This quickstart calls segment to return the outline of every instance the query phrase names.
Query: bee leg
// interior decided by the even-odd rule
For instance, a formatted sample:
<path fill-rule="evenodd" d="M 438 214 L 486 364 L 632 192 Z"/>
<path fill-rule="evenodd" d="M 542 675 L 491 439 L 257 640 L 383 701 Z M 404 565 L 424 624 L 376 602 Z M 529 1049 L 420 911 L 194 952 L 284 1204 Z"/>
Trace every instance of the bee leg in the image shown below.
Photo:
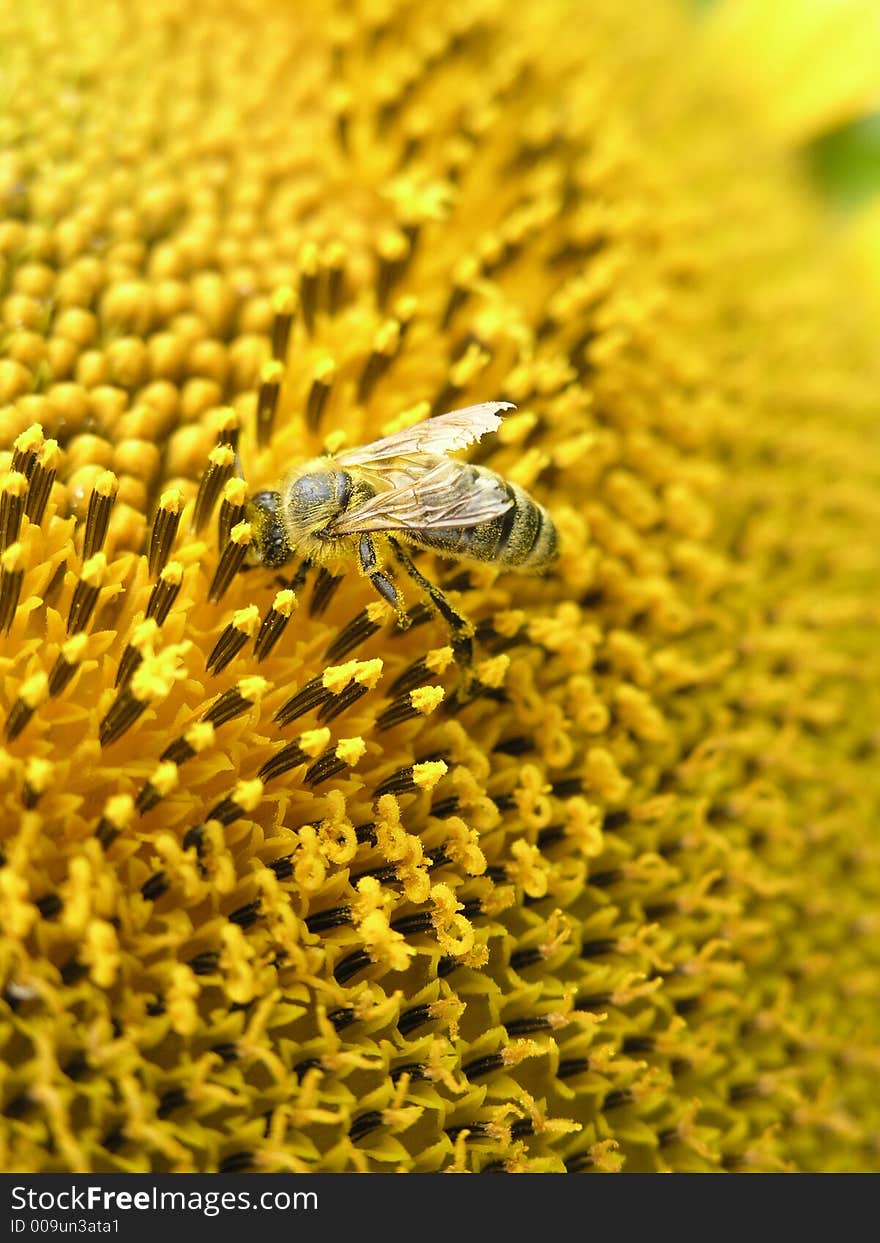
<path fill-rule="evenodd" d="M 308 573 L 312 566 L 312 562 L 306 557 L 301 563 L 292 577 L 288 579 L 281 575 L 277 575 L 275 581 L 281 586 L 297 592 L 301 589 L 306 580 Z"/>
<path fill-rule="evenodd" d="M 378 594 L 396 609 L 399 629 L 406 629 L 410 624 L 402 598 L 391 578 L 378 566 L 378 559 L 373 541 L 368 534 L 362 534 L 359 544 L 359 557 L 361 570 L 368 577 Z"/>
<path fill-rule="evenodd" d="M 473 678 L 472 668 L 474 651 L 473 646 L 474 627 L 470 621 L 455 610 L 439 587 L 432 583 L 422 574 L 395 539 L 388 537 L 391 546 L 400 565 L 420 588 L 450 628 L 452 646 L 455 657 L 463 672 L 465 692 L 469 689 Z"/>

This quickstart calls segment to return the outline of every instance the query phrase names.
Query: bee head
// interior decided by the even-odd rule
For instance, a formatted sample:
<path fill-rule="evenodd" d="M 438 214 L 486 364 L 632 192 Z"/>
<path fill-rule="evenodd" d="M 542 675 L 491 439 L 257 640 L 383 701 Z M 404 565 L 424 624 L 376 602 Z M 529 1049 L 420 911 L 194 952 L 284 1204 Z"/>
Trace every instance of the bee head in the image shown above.
<path fill-rule="evenodd" d="M 332 538 L 331 525 L 346 508 L 351 497 L 352 485 L 350 476 L 325 459 L 319 459 L 305 465 L 298 474 L 287 481 L 283 495 L 281 516 L 291 545 L 295 548 L 314 538 L 324 540 Z"/>
<path fill-rule="evenodd" d="M 281 517 L 281 497 L 278 492 L 263 491 L 250 498 L 245 509 L 245 518 L 253 528 L 253 537 L 247 560 L 250 565 L 261 565 L 272 568 L 286 564 L 294 554 Z"/>

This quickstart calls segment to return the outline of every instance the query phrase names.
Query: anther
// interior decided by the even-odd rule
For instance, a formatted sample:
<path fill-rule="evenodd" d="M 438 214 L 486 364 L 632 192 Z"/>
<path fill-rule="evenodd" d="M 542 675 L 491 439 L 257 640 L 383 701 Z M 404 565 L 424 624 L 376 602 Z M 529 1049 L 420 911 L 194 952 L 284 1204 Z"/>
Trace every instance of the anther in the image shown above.
<path fill-rule="evenodd" d="M 337 367 L 334 359 L 330 357 L 325 357 L 316 365 L 312 384 L 306 401 L 306 419 L 307 425 L 312 432 L 317 431 L 336 375 Z"/>
<path fill-rule="evenodd" d="M 336 927 L 351 925 L 353 921 L 351 906 L 341 905 L 309 915 L 305 921 L 309 932 L 314 933 L 324 932 Z"/>
<path fill-rule="evenodd" d="M 357 1018 L 357 1013 L 353 1006 L 345 1006 L 327 1012 L 327 1017 L 337 1032 L 344 1030 L 355 1022 Z"/>
<path fill-rule="evenodd" d="M 43 919 L 50 920 L 57 918 L 63 908 L 63 904 L 60 898 L 57 894 L 50 892 L 40 898 L 36 899 L 34 903 L 40 914 Z"/>
<path fill-rule="evenodd" d="M 400 694 L 391 703 L 378 717 L 376 723 L 380 730 L 385 730 L 421 715 L 426 717 L 437 708 L 444 698 L 444 691 L 442 687 L 429 685 L 415 688 Z"/>
<path fill-rule="evenodd" d="M 272 358 L 283 363 L 287 354 L 296 308 L 296 294 L 290 286 L 282 286 L 272 296 L 273 319 L 271 335 L 271 342 Z"/>
<path fill-rule="evenodd" d="M 213 427 L 216 433 L 218 447 L 228 444 L 233 450 L 237 448 L 240 430 L 240 422 L 238 412 L 232 406 L 224 406 L 212 411 L 209 420 L 209 425 Z"/>
<path fill-rule="evenodd" d="M 358 384 L 357 400 L 360 405 L 368 401 L 377 382 L 389 367 L 399 348 L 401 336 L 401 326 L 398 320 L 392 319 L 384 323 L 376 333 L 371 352 L 367 358 Z"/>
<path fill-rule="evenodd" d="M 271 440 L 278 404 L 280 388 L 285 368 L 282 363 L 273 359 L 264 364 L 261 370 L 257 399 L 256 422 L 257 442 L 260 448 L 267 446 Z"/>
<path fill-rule="evenodd" d="M 284 589 L 276 594 L 272 605 L 264 617 L 254 644 L 254 655 L 258 661 L 264 660 L 271 652 L 286 628 L 296 604 L 296 596 L 292 590 Z"/>
<path fill-rule="evenodd" d="M 88 642 L 88 636 L 84 633 L 76 633 L 63 644 L 49 675 L 48 684 L 48 692 L 51 697 L 56 696 L 62 692 L 71 679 L 84 658 Z"/>
<path fill-rule="evenodd" d="M 397 1029 L 403 1036 L 407 1036 L 432 1020 L 434 1016 L 430 1005 L 422 1004 L 401 1012 L 397 1022 Z"/>
<path fill-rule="evenodd" d="M 182 658 L 192 644 L 171 644 L 157 655 L 146 655 L 131 677 L 130 684 L 123 685 L 99 727 L 99 740 L 102 747 L 109 745 L 130 728 L 143 712 L 150 702 L 163 698 L 168 694 L 174 683 L 185 675 Z"/>
<path fill-rule="evenodd" d="M 112 510 L 115 503 L 119 485 L 116 476 L 110 471 L 103 471 L 96 480 L 91 495 L 86 518 L 82 556 L 84 563 L 102 549 L 106 535 Z"/>
<path fill-rule="evenodd" d="M 398 696 L 403 694 L 423 683 L 428 678 L 429 673 L 425 658 L 420 658 L 404 670 L 390 685 L 389 692 L 392 696 Z"/>
<path fill-rule="evenodd" d="M 208 597 L 210 601 L 215 603 L 219 601 L 242 566 L 249 546 L 252 540 L 252 526 L 246 522 L 241 522 L 232 529 L 229 540 L 221 556 L 209 589 Z"/>
<path fill-rule="evenodd" d="M 183 576 L 183 567 L 178 561 L 172 561 L 163 569 L 151 592 L 147 605 L 145 615 L 146 619 L 154 619 L 159 627 L 163 624 L 180 590 Z"/>
<path fill-rule="evenodd" d="M 198 976 L 210 975 L 218 969 L 219 963 L 219 952 L 212 950 L 204 950 L 189 960 L 188 964 L 193 973 Z"/>
<path fill-rule="evenodd" d="M 21 734 L 36 710 L 48 697 L 48 678 L 44 671 L 38 671 L 21 685 L 17 698 L 12 705 L 5 724 L 5 738 L 11 743 Z"/>
<path fill-rule="evenodd" d="M 348 954 L 339 961 L 334 968 L 334 978 L 338 984 L 343 985 L 350 979 L 371 964 L 372 960 L 366 950 L 355 950 Z M 378 1120 L 372 1125 L 378 1125 L 382 1115 L 370 1115 Z M 352 1126 L 352 1132 L 354 1132 L 357 1122 Z"/>
<path fill-rule="evenodd" d="M 338 142 L 342 151 L 347 153 L 349 149 L 350 129 L 353 100 L 351 91 L 341 84 L 344 56 L 342 45 L 338 43 L 332 48 L 333 56 L 334 74 L 332 80 L 336 81 L 336 86 L 330 90 L 328 102 L 331 115 L 335 118 L 335 130 Z"/>
<path fill-rule="evenodd" d="M 201 479 L 193 513 L 193 529 L 197 532 L 203 528 L 209 518 L 215 503 L 225 484 L 232 475 L 235 464 L 235 451 L 230 444 L 222 444 L 215 447 L 208 456 L 208 465 Z"/>
<path fill-rule="evenodd" d="M 24 515 L 29 484 L 26 474 L 19 471 L 10 471 L 0 485 L 0 553 L 18 540 L 22 516 Z"/>
<path fill-rule="evenodd" d="M 178 776 L 177 765 L 173 762 L 167 761 L 159 764 L 155 770 L 141 788 L 135 800 L 135 808 L 140 815 L 144 815 L 175 789 L 178 783 Z"/>
<path fill-rule="evenodd" d="M 214 740 L 214 728 L 212 724 L 197 721 L 185 734 L 180 736 L 165 748 L 160 757 L 160 761 L 169 762 L 179 767 L 195 755 L 207 750 L 212 744 Z"/>
<path fill-rule="evenodd" d="M 299 742 L 295 741 L 287 745 L 266 761 L 259 771 L 259 776 L 262 781 L 267 782 L 307 762 L 310 757 L 301 747 Z"/>
<path fill-rule="evenodd" d="M 497 1052 L 473 1060 L 462 1066 L 462 1073 L 469 1081 L 482 1077 L 504 1067 L 503 1053 Z"/>
<path fill-rule="evenodd" d="M 370 687 L 352 680 L 340 693 L 325 701 L 319 709 L 317 719 L 323 723 L 333 720 L 351 707 L 369 691 Z"/>
<path fill-rule="evenodd" d="M 0 554 L 0 633 L 7 633 L 12 625 L 18 605 L 24 577 L 25 561 L 24 550 L 21 543 L 14 543 Z"/>
<path fill-rule="evenodd" d="M 309 614 L 314 617 L 322 615 L 334 593 L 343 581 L 342 576 L 332 574 L 323 567 L 321 567 L 317 576 L 309 606 Z"/>
<path fill-rule="evenodd" d="M 300 274 L 299 299 L 306 330 L 311 336 L 314 330 L 314 321 L 318 306 L 320 271 L 320 260 L 317 246 L 312 242 L 308 242 L 303 247 L 299 258 Z"/>
<path fill-rule="evenodd" d="M 102 815 L 95 830 L 95 835 L 105 851 L 132 820 L 135 813 L 134 801 L 130 795 L 116 795 L 107 800 L 103 809 Z"/>
<path fill-rule="evenodd" d="M 206 662 L 206 669 L 215 674 L 221 672 L 234 658 L 245 644 L 255 634 L 259 618 L 259 612 L 256 605 L 249 605 L 235 613 L 230 622 L 220 634 Z"/>
<path fill-rule="evenodd" d="M 148 701 L 139 699 L 126 684 L 120 691 L 100 725 L 99 738 L 101 746 L 105 747 L 114 741 L 130 728 L 143 712 L 147 706 Z"/>
<path fill-rule="evenodd" d="M 232 529 L 243 520 L 248 491 L 246 481 L 238 477 L 233 477 L 226 482 L 223 489 L 223 498 L 221 502 L 218 519 L 218 548 L 225 548 L 229 540 Z"/>
<path fill-rule="evenodd" d="M 261 903 L 260 899 L 256 899 L 246 903 L 229 913 L 227 917 L 229 921 L 244 929 L 251 927 L 259 919 L 261 912 Z"/>
<path fill-rule="evenodd" d="M 410 244 L 405 234 L 398 230 L 389 230 L 380 237 L 377 247 L 378 270 L 376 276 L 376 294 L 378 306 L 384 308 L 392 290 L 405 270 L 410 254 Z"/>
<path fill-rule="evenodd" d="M 340 308 L 345 297 L 345 279 L 346 251 L 341 243 L 336 242 L 331 244 L 326 250 L 324 260 L 327 269 L 326 286 L 326 300 L 327 310 L 330 315 L 335 315 Z"/>
<path fill-rule="evenodd" d="M 176 1110 L 187 1104 L 188 1096 L 185 1090 L 181 1088 L 174 1088 L 164 1093 L 157 1103 L 156 1116 L 160 1121 L 168 1117 Z"/>
<path fill-rule="evenodd" d="M 149 545 L 148 562 L 150 578 L 154 576 L 164 568 L 171 550 L 177 531 L 183 507 L 183 493 L 177 488 L 166 491 L 161 495 L 153 523 Z"/>
<path fill-rule="evenodd" d="M 22 804 L 27 810 L 35 807 L 40 798 L 51 785 L 54 773 L 54 765 L 47 760 L 32 755 L 27 761 L 25 766 L 22 796 Z"/>
<path fill-rule="evenodd" d="M 29 481 L 37 464 L 39 453 L 45 443 L 42 425 L 34 423 L 19 435 L 14 441 L 11 471 L 23 473 Z"/>
<path fill-rule="evenodd" d="M 338 634 L 326 650 L 324 658 L 334 663 L 342 659 L 362 643 L 378 632 L 381 627 L 380 623 L 375 620 L 375 614 L 371 611 L 373 606 L 369 606 L 354 617 Z"/>
<path fill-rule="evenodd" d="M 164 871 L 160 870 L 149 877 L 142 885 L 140 891 L 145 900 L 156 902 L 169 888 L 169 881 Z"/>
<path fill-rule="evenodd" d="M 264 783 L 261 779 L 243 780 L 237 782 L 230 795 L 227 796 L 209 812 L 208 819 L 216 820 L 225 826 L 230 824 L 242 816 L 255 810 L 262 798 Z"/>
<path fill-rule="evenodd" d="M 159 627 L 155 619 L 151 618 L 143 621 L 134 629 L 131 639 L 124 650 L 120 659 L 114 684 L 118 688 L 125 685 L 140 665 L 146 654 L 151 651 L 158 636 Z"/>
<path fill-rule="evenodd" d="M 237 685 L 220 695 L 202 717 L 202 721 L 217 727 L 236 718 L 258 703 L 268 689 L 270 684 L 263 678 L 251 676 L 240 679 Z"/>
<path fill-rule="evenodd" d="M 37 460 L 30 477 L 30 484 L 25 507 L 25 511 L 30 521 L 37 526 L 41 523 L 54 481 L 61 454 L 57 442 L 51 439 L 43 444 L 37 456 Z"/>
<path fill-rule="evenodd" d="M 71 634 L 85 629 L 93 613 L 107 570 L 107 558 L 103 552 L 98 552 L 85 562 L 73 594 L 67 620 L 67 634 Z"/>
<path fill-rule="evenodd" d="M 323 705 L 331 696 L 330 692 L 324 687 L 322 676 L 318 675 L 305 684 L 302 688 L 279 708 L 275 715 L 274 720 L 282 727 L 315 708 Z"/>
<path fill-rule="evenodd" d="M 504 1026 L 508 1036 L 512 1039 L 526 1036 L 535 1032 L 551 1030 L 554 1026 L 552 1021 L 547 1015 L 535 1015 L 507 1022 Z"/>
<path fill-rule="evenodd" d="M 414 791 L 416 787 L 413 777 L 413 765 L 407 765 L 395 771 L 380 783 L 373 791 L 373 798 L 377 799 L 385 794 L 397 794 Z"/>

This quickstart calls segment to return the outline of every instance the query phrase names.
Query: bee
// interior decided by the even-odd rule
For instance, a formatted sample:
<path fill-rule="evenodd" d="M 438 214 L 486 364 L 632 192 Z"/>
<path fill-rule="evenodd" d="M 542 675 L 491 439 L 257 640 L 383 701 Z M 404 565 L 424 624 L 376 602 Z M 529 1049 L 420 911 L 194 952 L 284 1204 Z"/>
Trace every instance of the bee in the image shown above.
<path fill-rule="evenodd" d="M 433 551 L 446 558 L 491 563 L 506 569 L 541 572 L 549 568 L 557 556 L 557 534 L 551 515 L 520 486 L 489 469 L 446 456 L 496 430 L 502 421 L 500 412 L 513 408 L 510 402 L 486 402 L 433 417 L 367 445 L 306 461 L 283 480 L 278 491 L 262 491 L 249 498 L 244 515 L 254 530 L 248 563 L 278 569 L 297 555 L 305 559 L 299 571 L 343 557 L 354 560 L 380 596 L 395 608 L 401 629 L 410 623 L 390 565 L 395 564 L 416 584 L 425 599 L 449 624 L 455 656 L 468 667 L 473 653 L 473 625 L 449 603 L 443 592 L 416 568 L 402 544 Z"/>

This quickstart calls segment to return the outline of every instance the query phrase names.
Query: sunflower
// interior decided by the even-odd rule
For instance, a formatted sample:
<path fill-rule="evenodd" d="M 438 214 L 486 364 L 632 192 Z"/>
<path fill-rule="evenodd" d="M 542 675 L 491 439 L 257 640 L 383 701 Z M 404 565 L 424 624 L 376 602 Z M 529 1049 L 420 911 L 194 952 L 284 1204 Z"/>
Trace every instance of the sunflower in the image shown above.
<path fill-rule="evenodd" d="M 817 114 L 769 105 L 732 64 L 753 37 L 724 4 L 701 23 L 672 3 L 443 3 L 216 0 L 139 6 L 104 0 L 86 6 L 2 5 L 0 467 L 0 798 L 0 1168 L 11 1171 L 672 1171 L 878 1169 L 878 850 L 877 355 L 873 320 L 790 145 Z M 517 405 L 473 457 L 529 491 L 554 516 L 562 555 L 545 577 L 417 557 L 476 630 L 475 684 L 466 696 L 446 625 L 411 590 L 407 630 L 353 566 L 284 578 L 246 566 L 256 537 L 245 502 L 304 459 L 367 442 L 449 409 L 493 399 Z M 863 103 L 828 80 L 832 120 Z"/>

